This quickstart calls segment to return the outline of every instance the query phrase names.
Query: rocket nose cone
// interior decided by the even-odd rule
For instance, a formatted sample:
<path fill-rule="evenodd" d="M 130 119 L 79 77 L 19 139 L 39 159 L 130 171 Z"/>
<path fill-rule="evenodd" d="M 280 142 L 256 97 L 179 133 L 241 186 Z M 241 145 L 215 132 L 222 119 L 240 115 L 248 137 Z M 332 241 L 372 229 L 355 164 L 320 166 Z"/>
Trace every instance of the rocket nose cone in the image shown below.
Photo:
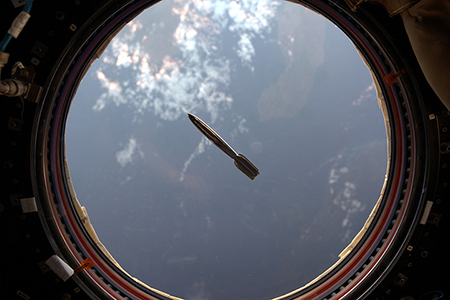
<path fill-rule="evenodd" d="M 188 113 L 187 114 L 188 118 L 195 124 L 197 121 L 198 123 L 198 118 L 192 114 Z"/>

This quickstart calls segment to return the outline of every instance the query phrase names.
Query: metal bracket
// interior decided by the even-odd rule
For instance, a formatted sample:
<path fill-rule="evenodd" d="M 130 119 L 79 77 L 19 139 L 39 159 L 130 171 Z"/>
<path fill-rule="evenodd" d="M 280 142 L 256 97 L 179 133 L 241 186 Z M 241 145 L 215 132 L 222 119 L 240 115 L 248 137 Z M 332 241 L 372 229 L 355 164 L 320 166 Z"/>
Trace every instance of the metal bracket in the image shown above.
<path fill-rule="evenodd" d="M 400 273 L 399 273 L 395 279 L 394 280 L 394 284 L 398 286 L 403 287 L 406 283 L 409 278 L 406 276 Z"/>
<path fill-rule="evenodd" d="M 12 77 L 23 82 L 27 86 L 27 90 L 22 98 L 30 101 L 36 103 L 39 101 L 43 88 L 33 83 L 36 74 L 33 67 L 28 67 L 24 66 L 21 62 L 16 62 L 13 67 L 12 72 Z"/>

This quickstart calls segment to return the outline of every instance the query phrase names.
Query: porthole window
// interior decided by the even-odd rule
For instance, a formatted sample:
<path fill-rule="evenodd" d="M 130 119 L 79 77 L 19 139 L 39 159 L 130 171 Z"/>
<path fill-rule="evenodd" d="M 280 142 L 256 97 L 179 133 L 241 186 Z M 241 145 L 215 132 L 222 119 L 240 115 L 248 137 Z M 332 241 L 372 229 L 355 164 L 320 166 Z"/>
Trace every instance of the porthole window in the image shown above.
<path fill-rule="evenodd" d="M 404 251 L 408 251 L 408 233 L 422 217 L 427 150 L 419 89 L 407 61 L 401 58 L 394 40 L 386 37 L 382 27 L 362 9 L 354 14 L 343 4 L 319 1 L 291 2 L 245 0 L 226 2 L 188 1 L 138 2 L 106 5 L 96 10 L 95 16 L 80 25 L 54 67 L 55 75 L 47 79 L 32 132 L 33 165 L 37 171 L 32 179 L 41 221 L 55 253 L 77 271 L 73 278 L 89 296 L 107 295 L 111 299 L 342 299 L 357 294 L 364 297 L 376 289 L 380 277 L 385 278 Z M 253 181 L 195 127 L 186 113 L 198 116 L 232 148 L 249 159 L 260 171 Z"/>
<path fill-rule="evenodd" d="M 84 218 L 88 235 L 95 248 L 106 256 L 106 261 L 121 273 L 155 289 L 156 293 L 190 299 L 271 299 L 296 290 L 312 281 L 339 261 L 341 252 L 350 244 L 363 227 L 380 197 L 388 168 L 388 145 L 385 122 L 371 74 L 351 40 L 338 28 L 324 17 L 300 5 L 288 2 L 243 0 L 239 1 L 163 1 L 149 8 L 126 24 L 85 74 L 72 100 L 65 127 L 65 151 L 71 183 L 76 194 L 72 199 Z M 205 138 L 190 122 L 185 113 L 193 113 L 206 122 L 238 152 L 249 158 L 262 173 L 252 181 L 239 171 L 228 157 Z"/>

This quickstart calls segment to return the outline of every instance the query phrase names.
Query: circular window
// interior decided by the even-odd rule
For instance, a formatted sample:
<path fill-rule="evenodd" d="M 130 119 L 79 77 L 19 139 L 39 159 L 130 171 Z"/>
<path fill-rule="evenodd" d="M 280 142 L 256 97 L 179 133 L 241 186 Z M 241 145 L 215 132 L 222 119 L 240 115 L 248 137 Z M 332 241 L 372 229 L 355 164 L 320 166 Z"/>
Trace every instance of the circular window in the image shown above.
<path fill-rule="evenodd" d="M 44 200 L 42 217 L 57 253 L 76 267 L 89 257 L 95 266 L 77 273 L 76 278 L 91 295 L 106 294 L 113 298 L 172 299 L 179 297 L 190 299 L 303 299 L 345 297 L 357 292 L 363 296 L 375 289 L 377 280 L 391 270 L 393 263 L 407 246 L 407 232 L 415 225 L 423 202 L 421 188 L 426 177 L 421 161 L 425 152 L 420 105 L 412 78 L 390 76 L 409 67 L 401 65 L 392 42 L 376 35 L 381 29 L 366 14 L 355 15 L 335 4 L 308 1 L 310 8 L 321 15 L 289 2 L 239 1 L 226 2 L 166 1 L 144 9 L 151 4 L 144 1 L 116 6 L 104 6 L 72 42 L 49 83 L 36 125 L 36 172 L 35 189 Z M 252 181 L 233 165 L 232 160 L 206 139 L 189 120 L 187 113 L 196 115 L 212 127 L 231 147 L 248 158 L 261 173 Z"/>
<path fill-rule="evenodd" d="M 387 147 L 386 130 L 371 74 L 352 43 L 338 28 L 317 13 L 289 2 L 247 0 L 235 2 L 164 1 L 143 12 L 123 28 L 85 75 L 72 102 L 66 128 L 66 155 L 74 188 L 79 202 L 85 207 L 99 240 L 125 271 L 156 289 L 187 299 L 267 299 L 282 295 L 308 283 L 339 260 L 339 255 L 361 229 L 381 194 L 387 167 Z M 210 125 L 238 152 L 244 154 L 259 168 L 261 174 L 253 182 L 234 167 L 232 161 L 210 142 L 191 124 L 185 113 L 193 113 Z"/>

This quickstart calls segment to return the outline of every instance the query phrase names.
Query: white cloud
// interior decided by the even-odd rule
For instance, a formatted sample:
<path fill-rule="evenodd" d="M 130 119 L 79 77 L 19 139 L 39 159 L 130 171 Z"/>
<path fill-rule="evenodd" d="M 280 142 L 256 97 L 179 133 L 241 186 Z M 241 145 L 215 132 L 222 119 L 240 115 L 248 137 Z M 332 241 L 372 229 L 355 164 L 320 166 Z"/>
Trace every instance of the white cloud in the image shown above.
<path fill-rule="evenodd" d="M 202 137 L 201 140 L 194 151 L 186 161 L 184 164 L 183 169 L 180 176 L 179 181 L 183 181 L 184 179 L 185 174 L 190 164 L 193 160 L 194 159 L 205 151 L 205 147 L 212 144 L 206 137 Z"/>
<path fill-rule="evenodd" d="M 224 113 L 232 107 L 233 100 L 227 89 L 231 80 L 231 62 L 221 54 L 224 33 L 233 33 L 237 39 L 233 47 L 242 64 L 251 68 L 252 59 L 256 53 L 253 43 L 254 38 L 261 37 L 270 30 L 270 21 L 275 15 L 278 3 L 270 0 L 250 0 L 229 2 L 225 0 L 174 0 L 173 14 L 178 17 L 178 23 L 173 32 L 173 45 L 177 50 L 171 49 L 162 61 L 152 61 L 148 50 L 146 50 L 143 41 L 149 40 L 166 25 L 159 23 L 142 24 L 147 20 L 137 18 L 133 20 L 114 38 L 102 57 L 102 64 L 95 73 L 104 91 L 93 106 L 94 111 L 101 111 L 111 103 L 129 106 L 136 112 L 134 119 L 148 112 L 163 120 L 172 121 L 185 116 L 186 112 L 205 112 L 210 115 L 206 120 L 211 124 L 217 122 Z M 131 139 L 126 148 L 117 154 L 117 160 L 123 166 L 131 162 L 136 141 Z M 203 139 L 189 159 L 185 162 L 182 177 L 193 158 L 201 153 L 205 143 Z M 120 75 L 125 70 L 127 75 L 127 85 Z M 238 132 L 245 132 L 243 124 L 239 123 Z"/>
<path fill-rule="evenodd" d="M 355 106 L 359 106 L 363 104 L 365 102 L 372 99 L 374 97 L 376 97 L 376 91 L 374 83 L 371 83 L 361 94 L 359 98 L 352 102 L 352 105 Z"/>
<path fill-rule="evenodd" d="M 229 9 L 228 13 L 232 23 L 228 26 L 230 31 L 238 33 L 240 37 L 238 44 L 238 48 L 237 53 L 244 65 L 250 66 L 252 59 L 255 54 L 255 50 L 252 41 L 256 36 L 263 37 L 263 33 L 270 32 L 270 21 L 275 15 L 279 3 L 278 1 L 262 0 L 248 0 L 244 1 L 232 1 L 229 5 Z"/>
<path fill-rule="evenodd" d="M 100 111 L 111 101 L 117 105 L 127 104 L 133 107 L 141 114 L 148 110 L 165 120 L 175 120 L 187 111 L 200 108 L 209 112 L 213 124 L 222 110 L 230 108 L 230 95 L 225 91 L 230 81 L 231 72 L 230 61 L 216 52 L 221 46 L 221 35 L 228 30 L 238 35 L 236 53 L 243 63 L 251 68 L 251 61 L 256 52 L 252 40 L 256 37 L 270 31 L 269 21 L 274 17 L 278 2 L 266 0 L 250 0 L 229 2 L 221 0 L 192 0 L 188 1 L 175 1 L 175 6 L 172 10 L 179 18 L 179 22 L 173 34 L 174 44 L 180 51 L 180 57 L 166 56 L 162 62 L 151 61 L 150 57 L 141 44 L 141 39 L 135 38 L 141 35 L 147 36 L 155 32 L 153 27 L 148 28 L 137 19 L 131 21 L 119 35 L 113 39 L 103 58 L 104 65 L 114 65 L 120 69 L 135 69 L 135 83 L 125 88 L 116 80 L 110 79 L 117 75 L 107 73 L 102 66 L 96 73 L 102 87 L 107 90 L 98 99 L 94 109 Z"/>
<path fill-rule="evenodd" d="M 132 138 L 130 138 L 128 142 L 125 146 L 123 150 L 117 152 L 116 154 L 116 158 L 117 162 L 122 166 L 120 167 L 125 167 L 126 165 L 134 162 L 137 156 L 142 157 L 143 157 L 143 153 L 138 149 L 138 145 L 136 139 Z"/>
<path fill-rule="evenodd" d="M 343 240 L 348 240 L 352 231 L 353 222 L 352 221 L 355 215 L 365 210 L 365 206 L 357 197 L 358 186 L 353 182 L 347 181 L 351 172 L 350 168 L 342 165 L 346 157 L 340 154 L 330 161 L 333 165 L 330 170 L 328 181 L 330 192 L 333 196 L 333 200 L 332 201 L 336 208 L 344 212 L 344 215 L 341 224 L 343 230 L 342 235 Z"/>
<path fill-rule="evenodd" d="M 246 34 L 242 34 L 238 43 L 238 48 L 237 53 L 239 57 L 240 57 L 244 64 L 250 65 L 252 60 L 252 58 L 255 54 L 255 50 L 253 44 L 252 44 L 250 35 Z"/>
<path fill-rule="evenodd" d="M 117 81 L 109 80 L 104 73 L 100 71 L 97 71 L 96 74 L 102 88 L 108 90 L 102 94 L 97 100 L 95 105 L 93 106 L 93 110 L 97 111 L 101 111 L 105 107 L 108 102 L 112 101 L 118 106 L 126 103 L 126 99 L 122 93 L 122 88 L 121 84 Z"/>

